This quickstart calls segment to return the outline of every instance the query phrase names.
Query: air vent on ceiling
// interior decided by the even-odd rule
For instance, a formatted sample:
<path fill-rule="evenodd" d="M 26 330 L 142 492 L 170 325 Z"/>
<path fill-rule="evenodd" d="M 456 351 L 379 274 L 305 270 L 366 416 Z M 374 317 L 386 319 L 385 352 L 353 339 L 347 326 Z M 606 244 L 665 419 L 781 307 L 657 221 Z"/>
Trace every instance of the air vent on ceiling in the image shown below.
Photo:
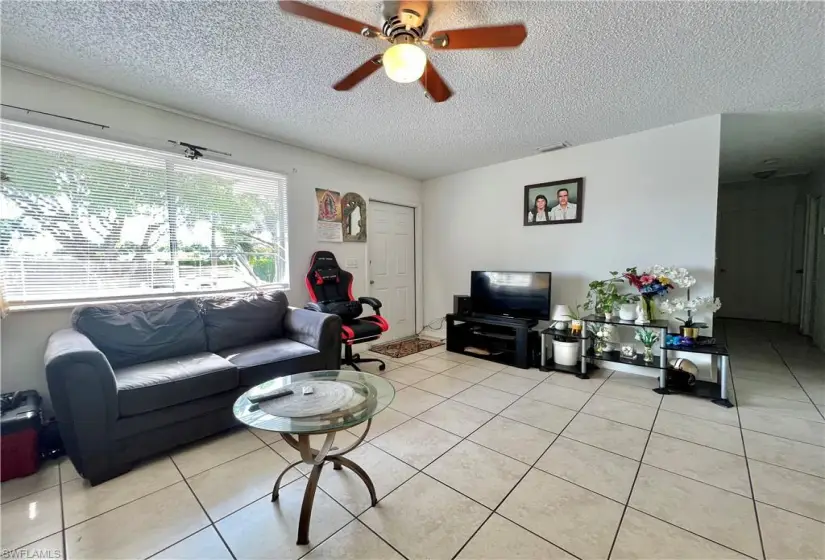
<path fill-rule="evenodd" d="M 571 143 L 566 141 L 537 148 L 538 153 L 545 153 L 560 150 L 566 148 L 571 147 Z"/>
<path fill-rule="evenodd" d="M 768 179 L 772 177 L 777 174 L 778 170 L 776 169 L 768 169 L 770 170 L 765 170 L 754 172 L 753 175 L 756 178 L 762 180 Z"/>

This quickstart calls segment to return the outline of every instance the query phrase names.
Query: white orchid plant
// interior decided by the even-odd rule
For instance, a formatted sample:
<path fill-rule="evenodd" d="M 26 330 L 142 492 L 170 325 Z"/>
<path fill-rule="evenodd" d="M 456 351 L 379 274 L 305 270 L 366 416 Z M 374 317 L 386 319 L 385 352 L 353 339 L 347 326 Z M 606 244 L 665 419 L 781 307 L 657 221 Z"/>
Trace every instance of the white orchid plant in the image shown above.
<path fill-rule="evenodd" d="M 714 313 L 721 308 L 721 299 L 708 296 L 703 296 L 694 298 L 690 298 L 690 288 L 696 283 L 696 279 L 684 268 L 668 267 L 657 265 L 651 270 L 655 274 L 665 276 L 677 287 L 687 290 L 686 296 L 663 300 L 659 304 L 659 309 L 668 314 L 672 314 L 680 312 L 687 312 L 687 319 L 676 317 L 677 320 L 682 322 L 685 327 L 706 328 L 707 324 L 694 321 L 693 313 L 707 311 Z"/>

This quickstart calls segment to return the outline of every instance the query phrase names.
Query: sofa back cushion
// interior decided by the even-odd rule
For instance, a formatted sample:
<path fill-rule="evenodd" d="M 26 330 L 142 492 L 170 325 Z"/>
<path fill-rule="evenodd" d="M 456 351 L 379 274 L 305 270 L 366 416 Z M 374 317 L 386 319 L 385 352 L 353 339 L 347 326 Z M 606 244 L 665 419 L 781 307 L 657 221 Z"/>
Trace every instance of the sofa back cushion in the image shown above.
<path fill-rule="evenodd" d="M 74 328 L 88 337 L 106 356 L 115 368 L 207 351 L 206 333 L 196 299 L 175 299 L 165 301 L 103 304 L 78 307 L 72 313 L 72 323 Z"/>
<path fill-rule="evenodd" d="M 283 321 L 289 304 L 286 296 L 282 291 L 264 293 L 256 293 L 244 296 L 230 297 L 207 297 L 199 299 L 206 331 L 208 350 L 214 352 L 283 337 Z"/>

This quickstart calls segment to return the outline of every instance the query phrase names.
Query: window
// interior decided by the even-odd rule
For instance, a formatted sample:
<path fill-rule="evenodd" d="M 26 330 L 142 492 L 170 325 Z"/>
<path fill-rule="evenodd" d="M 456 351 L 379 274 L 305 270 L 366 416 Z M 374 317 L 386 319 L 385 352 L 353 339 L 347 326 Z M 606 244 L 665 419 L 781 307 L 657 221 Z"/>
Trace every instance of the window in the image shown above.
<path fill-rule="evenodd" d="M 7 300 L 13 305 L 224 291 L 267 286 L 288 288 L 288 261 L 286 176 L 202 160 L 192 161 L 178 155 L 5 121 L 0 122 L 1 167 L 0 184 L 0 267 Z"/>

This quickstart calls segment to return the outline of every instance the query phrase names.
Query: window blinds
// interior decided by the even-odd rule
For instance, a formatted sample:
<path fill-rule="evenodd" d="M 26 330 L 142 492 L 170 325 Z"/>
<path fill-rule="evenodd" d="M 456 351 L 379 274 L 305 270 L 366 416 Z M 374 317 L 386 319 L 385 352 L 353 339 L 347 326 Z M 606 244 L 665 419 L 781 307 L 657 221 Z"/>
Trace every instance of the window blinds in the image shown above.
<path fill-rule="evenodd" d="M 0 270 L 5 288 L 5 298 L 12 305 L 221 291 L 264 286 L 288 287 L 288 254 L 286 176 L 204 160 L 190 161 L 183 156 L 6 121 L 0 121 Z"/>

